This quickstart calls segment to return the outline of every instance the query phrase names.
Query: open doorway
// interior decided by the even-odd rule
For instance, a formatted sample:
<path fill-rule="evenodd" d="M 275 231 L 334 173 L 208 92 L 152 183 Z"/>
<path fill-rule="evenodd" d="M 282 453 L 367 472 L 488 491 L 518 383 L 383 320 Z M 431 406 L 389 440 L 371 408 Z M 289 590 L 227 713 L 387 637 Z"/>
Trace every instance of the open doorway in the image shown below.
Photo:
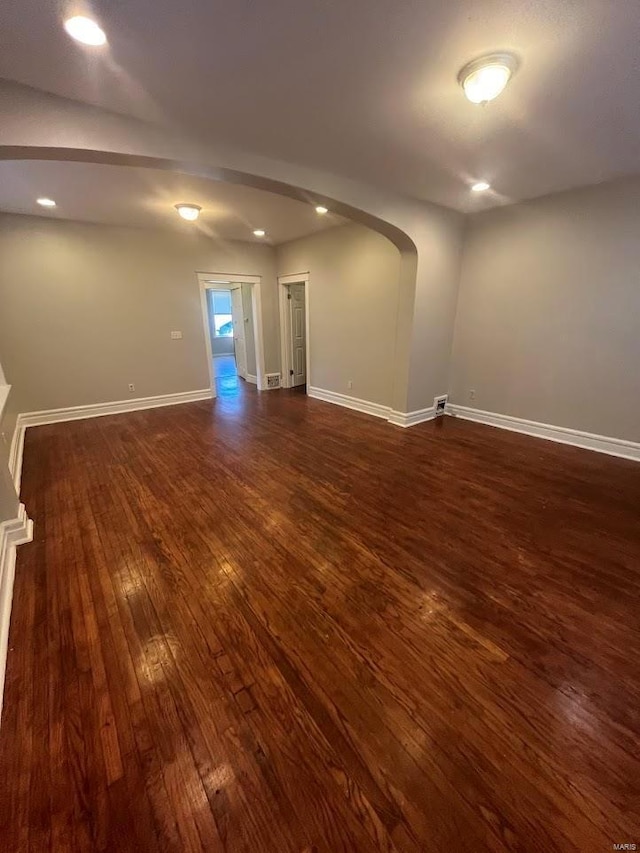
<path fill-rule="evenodd" d="M 238 314 L 238 298 L 232 299 L 233 290 L 220 285 L 206 291 L 209 326 L 209 331 L 212 353 L 212 366 L 214 378 L 217 385 L 229 390 L 237 385 L 239 375 L 246 380 L 246 352 L 243 357 L 237 353 L 236 338 L 236 329 L 242 322 L 241 299 L 240 303 L 240 318 Z M 244 375 L 238 369 L 239 361 L 243 361 L 245 366 Z M 235 306 L 235 318 L 233 309 Z"/>
<path fill-rule="evenodd" d="M 278 277 L 280 316 L 282 376 L 283 388 L 297 388 L 304 392 L 310 381 L 309 331 L 309 273 L 303 273 L 295 275 Z"/>
<path fill-rule="evenodd" d="M 264 359 L 262 339 L 260 277 L 198 273 L 201 296 L 209 372 L 213 394 L 239 392 L 243 383 L 252 383 L 262 389 L 264 381 Z"/>

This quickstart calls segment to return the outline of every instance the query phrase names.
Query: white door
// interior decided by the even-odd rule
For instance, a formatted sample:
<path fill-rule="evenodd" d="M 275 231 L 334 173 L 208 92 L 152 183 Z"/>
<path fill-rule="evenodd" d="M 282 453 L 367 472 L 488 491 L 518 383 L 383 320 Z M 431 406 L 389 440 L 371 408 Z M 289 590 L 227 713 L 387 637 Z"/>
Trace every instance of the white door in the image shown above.
<path fill-rule="evenodd" d="M 305 307 L 305 284 L 293 284 L 288 286 L 288 302 L 289 308 L 291 344 L 290 356 L 291 360 L 290 383 L 292 387 L 306 384 L 306 330 Z"/>
<path fill-rule="evenodd" d="M 239 287 L 231 291 L 232 303 L 232 310 L 233 332 L 236 364 L 238 375 L 246 379 L 247 371 L 247 363 L 245 333 L 245 325 L 242 304 L 241 288 Z"/>

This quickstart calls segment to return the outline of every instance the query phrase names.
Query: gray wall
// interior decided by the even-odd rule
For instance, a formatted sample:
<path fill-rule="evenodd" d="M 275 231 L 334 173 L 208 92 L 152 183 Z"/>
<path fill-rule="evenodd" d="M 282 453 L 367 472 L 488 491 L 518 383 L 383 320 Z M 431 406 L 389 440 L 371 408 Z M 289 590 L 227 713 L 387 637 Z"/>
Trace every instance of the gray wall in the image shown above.
<path fill-rule="evenodd" d="M 14 411 L 27 411 L 72 406 L 206 388 L 209 382 L 197 271 L 261 275 L 266 370 L 279 370 L 278 308 L 274 250 L 268 246 L 215 241 L 200 234 L 111 227 L 25 216 L 0 215 L 0 356 L 8 381 L 14 385 Z M 182 330 L 183 340 L 170 340 L 170 330 Z M 129 381 L 136 385 L 132 395 L 128 390 Z"/>
<path fill-rule="evenodd" d="M 466 232 L 461 284 L 455 332 L 450 388 L 452 402 L 485 410 L 640 442 L 640 179 L 635 178 L 591 188 L 559 194 L 477 215 L 471 218 Z M 469 390 L 475 389 L 475 400 L 470 401 Z"/>
<path fill-rule="evenodd" d="M 302 272 L 310 272 L 309 312 L 310 316 L 311 385 L 383 405 L 391 405 L 400 265 L 400 253 L 386 238 L 359 225 L 352 224 L 338 227 L 279 246 L 277 250 L 277 275 L 291 275 Z"/>
<path fill-rule="evenodd" d="M 211 338 L 212 352 L 214 356 L 219 355 L 233 355 L 235 350 L 234 345 L 234 339 L 232 336 L 226 337 L 216 337 L 212 335 Z"/>

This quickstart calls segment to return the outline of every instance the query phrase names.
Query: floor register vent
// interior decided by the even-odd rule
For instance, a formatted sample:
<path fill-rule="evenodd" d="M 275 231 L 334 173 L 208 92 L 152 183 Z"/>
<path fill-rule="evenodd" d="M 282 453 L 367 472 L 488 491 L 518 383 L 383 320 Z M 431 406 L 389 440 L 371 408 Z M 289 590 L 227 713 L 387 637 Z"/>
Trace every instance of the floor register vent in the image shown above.
<path fill-rule="evenodd" d="M 437 417 L 445 414 L 445 410 L 446 404 L 448 400 L 448 395 L 443 395 L 434 398 L 434 406 L 435 416 Z"/>

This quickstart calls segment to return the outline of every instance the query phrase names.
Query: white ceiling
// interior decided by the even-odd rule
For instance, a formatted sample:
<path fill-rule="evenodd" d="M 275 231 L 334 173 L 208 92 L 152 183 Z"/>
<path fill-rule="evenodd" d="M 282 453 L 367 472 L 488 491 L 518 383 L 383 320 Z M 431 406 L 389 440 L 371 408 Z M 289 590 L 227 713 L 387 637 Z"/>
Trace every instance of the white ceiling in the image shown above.
<path fill-rule="evenodd" d="M 0 161 L 0 211 L 135 227 L 165 227 L 184 230 L 198 229 L 218 239 L 280 243 L 310 234 L 347 221 L 332 213 L 320 216 L 315 212 L 314 206 L 254 188 L 153 169 L 66 162 L 36 161 Z M 179 202 L 195 203 L 204 208 L 197 223 L 184 222 L 173 207 Z M 53 209 L 40 207 L 35 199 L 45 196 L 54 199 L 58 206 Z M 255 238 L 252 231 L 263 227 L 267 233 L 266 238 Z"/>
<path fill-rule="evenodd" d="M 325 170 L 461 209 L 520 199 L 640 171 L 640 3 L 636 0 L 271 0 L 135 0 L 94 3 L 94 12 L 108 34 L 109 48 L 89 49 L 72 42 L 62 29 L 61 19 L 80 10 L 76 0 L 2 0 L 0 7 L 0 76 L 124 113 L 167 123 L 207 141 Z M 503 95 L 485 107 L 467 103 L 455 79 L 459 68 L 477 54 L 508 49 L 520 56 L 521 68 Z M 470 197 L 467 182 L 482 178 L 494 184 L 496 196 Z"/>

